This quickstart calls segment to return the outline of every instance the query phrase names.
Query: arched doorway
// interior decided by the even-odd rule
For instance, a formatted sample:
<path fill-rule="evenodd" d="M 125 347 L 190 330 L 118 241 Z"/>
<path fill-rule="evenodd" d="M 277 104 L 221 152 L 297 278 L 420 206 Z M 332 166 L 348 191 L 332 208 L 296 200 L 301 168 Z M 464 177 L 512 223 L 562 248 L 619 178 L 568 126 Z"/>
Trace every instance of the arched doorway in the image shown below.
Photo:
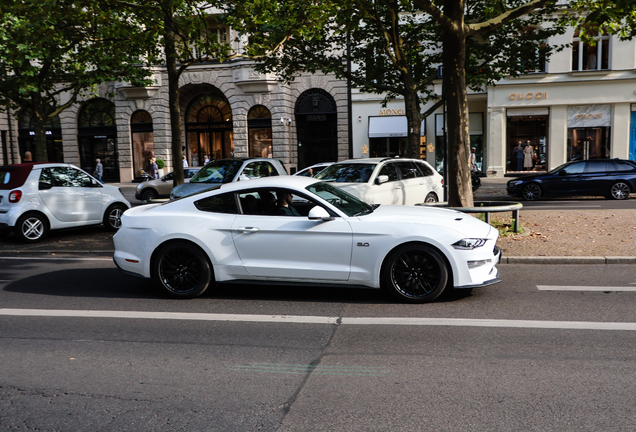
<path fill-rule="evenodd" d="M 272 157 L 272 127 L 271 112 L 264 106 L 260 105 L 256 105 L 249 110 L 248 115 L 249 157 Z"/>
<path fill-rule="evenodd" d="M 298 170 L 317 163 L 336 161 L 338 153 L 337 130 L 337 108 L 334 98 L 323 89 L 313 88 L 302 93 L 297 100 L 295 106 L 295 113 L 298 143 Z"/>
<path fill-rule="evenodd" d="M 146 111 L 140 110 L 133 113 L 131 117 L 131 131 L 133 146 L 133 163 L 134 177 L 141 177 L 141 169 L 149 174 L 150 162 L 150 158 L 154 157 L 154 141 L 152 116 Z"/>
<path fill-rule="evenodd" d="M 217 94 L 205 94 L 195 97 L 187 107 L 185 118 L 185 123 L 187 135 L 187 141 L 186 156 L 190 166 L 203 166 L 206 155 L 210 160 L 232 157 L 234 152 L 232 112 L 228 101 L 224 96 Z"/>
<path fill-rule="evenodd" d="M 64 162 L 61 122 L 59 116 L 56 116 L 47 122 L 45 126 L 48 162 Z M 32 117 L 31 112 L 27 111 L 22 111 L 18 116 L 18 138 L 20 154 L 22 158 L 27 151 L 31 152 L 34 162 L 35 160 L 35 130 Z"/>
<path fill-rule="evenodd" d="M 116 182 L 120 181 L 118 154 L 116 139 L 117 134 L 115 118 L 115 104 L 105 99 L 99 98 L 86 102 L 80 110 L 78 118 L 78 137 L 80 153 L 80 162 L 82 169 L 92 174 L 95 166 L 95 159 L 99 158 L 104 168 L 103 181 Z"/>

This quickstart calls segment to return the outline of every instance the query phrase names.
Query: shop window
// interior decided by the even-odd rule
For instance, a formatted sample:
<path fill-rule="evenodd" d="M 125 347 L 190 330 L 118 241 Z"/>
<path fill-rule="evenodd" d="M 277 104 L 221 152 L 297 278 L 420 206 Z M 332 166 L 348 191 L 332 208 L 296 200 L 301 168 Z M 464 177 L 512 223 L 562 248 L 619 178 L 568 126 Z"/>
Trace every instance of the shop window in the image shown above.
<path fill-rule="evenodd" d="M 48 119 L 45 125 L 47 156 L 47 162 L 64 162 L 62 135 L 61 122 L 59 116 Z M 31 153 L 33 158 L 36 156 L 35 147 L 35 130 L 32 112 L 28 110 L 24 110 L 18 113 L 18 138 L 20 155 L 23 157 L 27 151 Z"/>
<path fill-rule="evenodd" d="M 248 110 L 248 117 L 249 157 L 273 157 L 272 140 L 272 125 L 271 112 L 265 106 L 257 105 Z"/>
<path fill-rule="evenodd" d="M 506 128 L 507 132 L 506 149 L 506 172 L 534 171 L 547 171 L 547 163 L 548 145 L 547 141 L 548 131 L 548 109 L 538 108 L 532 112 L 528 109 L 519 110 L 509 109 L 507 115 L 507 123 Z"/>
<path fill-rule="evenodd" d="M 609 57 L 610 37 L 607 33 L 599 31 L 597 35 L 593 39 L 593 43 L 583 41 L 580 37 L 578 30 L 574 35 L 572 46 L 572 71 L 597 70 L 605 70 L 609 69 Z"/>
<path fill-rule="evenodd" d="M 133 168 L 135 177 L 141 176 L 142 170 L 148 173 L 150 168 L 150 159 L 155 156 L 153 125 L 152 116 L 146 111 L 140 110 L 133 113 L 131 120 L 131 131 L 133 146 Z"/>

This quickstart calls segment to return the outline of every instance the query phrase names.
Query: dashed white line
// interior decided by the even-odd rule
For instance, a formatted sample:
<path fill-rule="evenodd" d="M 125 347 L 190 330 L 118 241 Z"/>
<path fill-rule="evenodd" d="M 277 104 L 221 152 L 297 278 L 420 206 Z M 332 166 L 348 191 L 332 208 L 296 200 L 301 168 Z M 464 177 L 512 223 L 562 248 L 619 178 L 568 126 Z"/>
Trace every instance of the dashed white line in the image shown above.
<path fill-rule="evenodd" d="M 636 287 L 621 287 L 599 286 L 555 286 L 537 285 L 538 290 L 547 291 L 582 291 L 605 292 L 636 292 Z"/>
<path fill-rule="evenodd" d="M 636 331 L 636 323 L 630 322 L 598 322 L 576 321 L 552 321 L 489 319 L 439 318 L 368 317 L 337 317 L 315 316 L 271 315 L 226 314 L 198 313 L 152 312 L 90 310 L 58 310 L 36 309 L 18 309 L 2 308 L 0 312 L 0 316 L 39 317 L 102 318 L 147 319 L 180 320 L 271 323 L 326 324 L 335 325 L 381 325 L 479 327 L 502 328 L 596 330 L 609 330 Z"/>

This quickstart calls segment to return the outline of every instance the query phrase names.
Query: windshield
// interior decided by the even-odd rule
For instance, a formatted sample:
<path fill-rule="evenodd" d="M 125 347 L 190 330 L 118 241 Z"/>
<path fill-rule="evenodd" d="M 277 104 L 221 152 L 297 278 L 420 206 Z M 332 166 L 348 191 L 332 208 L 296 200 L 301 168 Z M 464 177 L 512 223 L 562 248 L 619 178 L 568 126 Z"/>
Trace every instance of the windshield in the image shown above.
<path fill-rule="evenodd" d="M 373 212 L 374 207 L 367 203 L 342 190 L 327 183 L 321 182 L 316 182 L 306 188 L 306 189 L 336 207 L 348 216 L 359 216 Z"/>
<path fill-rule="evenodd" d="M 567 163 L 561 165 L 548 172 L 548 174 L 554 174 L 561 170 L 562 169 L 566 167 L 566 166 L 571 164 L 571 162 L 567 162 Z"/>
<path fill-rule="evenodd" d="M 347 182 L 364 183 L 368 182 L 377 164 L 349 163 L 351 164 L 342 163 L 329 166 L 316 175 L 315 178 L 327 182 Z"/>
<path fill-rule="evenodd" d="M 233 180 L 243 163 L 243 160 L 220 160 L 208 163 L 205 167 L 201 168 L 190 180 L 191 183 L 229 183 Z"/>

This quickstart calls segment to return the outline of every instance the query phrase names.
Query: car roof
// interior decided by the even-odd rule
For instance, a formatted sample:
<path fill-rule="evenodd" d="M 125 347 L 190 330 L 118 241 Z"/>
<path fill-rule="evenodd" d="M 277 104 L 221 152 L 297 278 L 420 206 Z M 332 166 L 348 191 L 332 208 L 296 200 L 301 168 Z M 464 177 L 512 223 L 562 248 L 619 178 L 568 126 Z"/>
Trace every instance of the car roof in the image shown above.
<path fill-rule="evenodd" d="M 378 158 L 365 158 L 351 159 L 345 160 L 338 162 L 338 164 L 347 163 L 359 163 L 361 164 L 366 163 L 377 164 L 386 161 L 411 161 L 426 162 L 419 159 L 408 158 L 390 157 L 380 157 Z"/>
<path fill-rule="evenodd" d="M 273 176 L 265 177 L 243 181 L 228 183 L 223 184 L 218 190 L 225 192 L 240 190 L 247 187 L 254 188 L 294 188 L 303 189 L 312 184 L 320 181 L 310 177 L 295 176 L 283 175 L 281 176 Z"/>

